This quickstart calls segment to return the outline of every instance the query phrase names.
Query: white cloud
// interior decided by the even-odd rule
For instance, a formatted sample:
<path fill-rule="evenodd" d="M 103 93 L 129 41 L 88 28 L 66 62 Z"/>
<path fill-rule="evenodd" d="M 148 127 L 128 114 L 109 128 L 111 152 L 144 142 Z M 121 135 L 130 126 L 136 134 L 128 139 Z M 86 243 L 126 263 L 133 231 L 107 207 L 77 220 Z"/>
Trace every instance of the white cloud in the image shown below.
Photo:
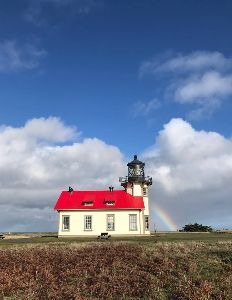
<path fill-rule="evenodd" d="M 177 102 L 184 103 L 192 103 L 196 101 L 195 99 L 214 98 L 218 97 L 220 98 L 232 94 L 232 75 L 222 75 L 219 73 L 214 71 L 212 72 L 208 72 L 199 78 L 195 79 L 191 79 L 182 86 L 178 87 L 175 93 L 175 98 Z"/>
<path fill-rule="evenodd" d="M 214 225 L 228 226 L 232 225 L 229 221 L 231 217 L 231 195 L 232 189 L 231 185 L 232 171 L 232 140 L 226 138 L 215 132 L 197 131 L 188 123 L 181 119 L 172 119 L 158 135 L 155 145 L 144 153 L 145 160 L 147 161 L 147 174 L 153 176 L 154 184 L 152 188 L 153 204 L 163 207 L 166 211 L 170 213 L 179 225 L 183 225 L 189 222 L 201 222 Z"/>
<path fill-rule="evenodd" d="M 200 51 L 196 51 L 187 55 L 179 54 L 174 57 L 170 57 L 170 54 L 165 55 L 162 57 L 155 58 L 149 61 L 145 61 L 140 68 L 140 75 L 143 75 L 147 73 L 170 72 L 178 72 L 182 73 L 187 72 L 197 72 L 206 70 L 211 69 L 218 69 L 224 70 L 232 67 L 232 58 L 226 58 L 223 54 L 219 52 Z"/>
<path fill-rule="evenodd" d="M 5 73 L 24 70 L 28 70 L 33 69 L 38 67 L 40 60 L 46 56 L 47 52 L 43 49 L 39 49 L 32 44 L 26 44 L 20 45 L 14 40 L 6 40 L 0 43 L 0 71 Z"/>
<path fill-rule="evenodd" d="M 0 206 L 1 215 L 0 222 L 1 231 L 42 231 L 57 230 L 57 213 L 53 211 L 54 204 L 61 191 L 71 186 L 75 189 L 105 189 L 111 184 L 119 188 L 118 177 L 126 175 L 126 161 L 118 148 L 96 138 L 86 138 L 80 141 L 80 134 L 75 127 L 66 126 L 59 118 L 50 117 L 30 120 L 22 127 L 18 128 L 7 126 L 0 126 L 0 185 L 1 189 Z M 146 175 L 152 176 L 154 184 L 151 188 L 151 204 L 153 219 L 157 229 L 165 229 L 164 224 L 158 220 L 155 210 L 155 205 L 166 211 L 179 226 L 192 222 L 199 222 L 211 225 L 231 226 L 231 198 L 232 188 L 231 184 L 232 172 L 232 141 L 215 132 L 197 131 L 187 122 L 181 119 L 173 119 L 159 132 L 155 144 L 145 151 L 142 158 L 146 163 Z"/>
<path fill-rule="evenodd" d="M 95 189 L 106 188 L 111 184 L 115 185 L 118 184 L 118 177 L 122 175 L 126 172 L 123 162 L 123 157 L 118 148 L 107 144 L 96 138 L 89 138 L 78 142 L 80 134 L 74 127 L 67 126 L 57 118 L 51 117 L 47 119 L 42 118 L 29 120 L 22 128 L 16 128 L 8 126 L 1 126 L 0 133 L 0 171 L 1 175 L 0 182 L 1 191 L 0 208 L 1 213 L 0 224 L 1 231 L 26 230 L 46 230 L 57 230 L 57 224 L 55 220 L 57 215 L 52 209 L 61 190 L 67 189 L 69 185 L 77 189 Z"/>
<path fill-rule="evenodd" d="M 151 100 L 146 102 L 144 101 L 139 101 L 135 102 L 132 111 L 132 115 L 135 117 L 142 116 L 146 116 L 153 112 L 155 110 L 160 107 L 160 101 L 159 103 L 158 99 L 153 99 Z"/>
<path fill-rule="evenodd" d="M 191 110 L 188 114 L 189 119 L 200 119 L 213 116 L 213 114 L 232 93 L 232 75 L 224 75 L 214 71 L 210 71 L 212 72 L 207 72 L 200 77 L 190 78 L 175 87 L 175 92 L 174 97 L 175 101 L 181 104 L 191 104 L 196 105 L 196 108 Z"/>
<path fill-rule="evenodd" d="M 190 110 L 187 114 L 187 118 L 190 120 L 194 120 L 207 119 L 211 118 L 211 117 L 215 112 L 216 110 L 220 108 L 221 104 L 222 101 L 220 99 L 211 97 L 212 98 L 205 98 L 197 99 L 197 101 L 195 101 L 195 104 L 197 104 L 195 109 Z"/>
<path fill-rule="evenodd" d="M 89 14 L 91 10 L 102 5 L 101 1 L 97 0 L 38 0 L 36 1 L 28 1 L 28 6 L 26 10 L 23 15 L 24 19 L 32 23 L 37 26 L 43 26 L 47 25 L 52 22 L 53 18 L 57 22 L 56 17 L 62 13 L 64 18 L 67 18 L 67 13 L 69 16 L 85 15 Z M 52 14 L 48 15 L 46 9 L 49 7 L 50 10 L 57 12 Z"/>
<path fill-rule="evenodd" d="M 59 118 L 54 117 L 50 117 L 46 119 L 44 118 L 40 118 L 34 119 L 27 121 L 23 129 L 22 127 L 20 131 L 24 131 L 27 136 L 36 138 L 38 140 L 44 140 L 58 142 L 64 142 L 68 140 L 74 139 L 75 137 L 79 136 L 80 133 L 76 134 L 76 128 L 74 127 L 68 127 L 63 124 Z"/>
<path fill-rule="evenodd" d="M 150 61 L 146 61 L 141 65 L 140 72 L 140 76 L 150 73 L 156 76 L 163 74 L 166 74 L 166 86 L 162 96 L 169 98 L 169 100 L 178 102 L 183 105 L 190 105 L 191 109 L 187 115 L 190 119 L 210 118 L 215 111 L 232 95 L 232 58 L 228 58 L 219 52 L 197 51 L 186 55 L 179 54 L 172 57 L 168 56 L 158 57 Z"/>

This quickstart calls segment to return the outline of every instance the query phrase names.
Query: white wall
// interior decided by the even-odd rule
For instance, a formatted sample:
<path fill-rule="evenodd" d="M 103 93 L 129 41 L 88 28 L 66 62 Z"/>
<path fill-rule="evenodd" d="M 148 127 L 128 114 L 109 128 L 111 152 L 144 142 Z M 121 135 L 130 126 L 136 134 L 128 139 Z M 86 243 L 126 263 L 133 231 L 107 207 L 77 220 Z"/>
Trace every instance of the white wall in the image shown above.
<path fill-rule="evenodd" d="M 133 196 L 142 196 L 142 188 L 140 183 L 134 183 L 133 186 Z"/>
<path fill-rule="evenodd" d="M 132 235 L 149 234 L 149 231 L 144 232 L 144 217 L 143 210 L 135 210 L 103 210 L 90 210 L 68 211 L 60 211 L 59 229 L 58 236 L 75 236 L 82 235 L 86 236 L 99 235 L 103 232 L 107 232 L 111 235 Z M 107 214 L 111 214 L 115 215 L 115 231 L 106 230 L 107 222 Z M 137 230 L 133 231 L 129 230 L 129 214 L 137 214 Z M 92 217 L 92 231 L 84 231 L 84 216 L 91 215 Z M 70 216 L 70 231 L 62 231 L 62 216 Z"/>
<path fill-rule="evenodd" d="M 149 197 L 148 195 L 149 189 L 146 184 L 138 183 L 134 183 L 133 186 L 133 196 L 142 196 L 143 198 L 145 208 L 143 212 L 142 221 L 141 219 L 141 224 L 143 224 L 143 234 L 150 234 L 150 231 L 148 230 L 145 231 L 144 221 L 144 217 L 145 215 L 149 216 L 149 222 L 150 222 L 149 205 Z M 147 193 L 144 197 L 143 192 L 143 188 L 145 188 L 147 189 Z"/>
<path fill-rule="evenodd" d="M 145 208 L 144 213 L 145 215 L 149 215 L 149 205 L 148 196 L 143 196 L 143 199 Z"/>

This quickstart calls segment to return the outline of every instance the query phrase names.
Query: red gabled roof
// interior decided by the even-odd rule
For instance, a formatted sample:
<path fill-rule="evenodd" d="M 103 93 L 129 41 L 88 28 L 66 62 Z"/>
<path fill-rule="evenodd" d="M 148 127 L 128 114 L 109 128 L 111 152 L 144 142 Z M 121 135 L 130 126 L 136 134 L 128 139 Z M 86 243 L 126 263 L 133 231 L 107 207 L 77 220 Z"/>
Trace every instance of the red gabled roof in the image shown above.
<path fill-rule="evenodd" d="M 60 195 L 55 205 L 54 209 L 59 210 L 93 209 L 143 209 L 144 207 L 143 197 L 133 196 L 129 194 L 123 190 L 117 190 L 111 191 L 105 190 L 107 191 L 75 191 L 71 192 L 67 191 L 63 191 Z"/>

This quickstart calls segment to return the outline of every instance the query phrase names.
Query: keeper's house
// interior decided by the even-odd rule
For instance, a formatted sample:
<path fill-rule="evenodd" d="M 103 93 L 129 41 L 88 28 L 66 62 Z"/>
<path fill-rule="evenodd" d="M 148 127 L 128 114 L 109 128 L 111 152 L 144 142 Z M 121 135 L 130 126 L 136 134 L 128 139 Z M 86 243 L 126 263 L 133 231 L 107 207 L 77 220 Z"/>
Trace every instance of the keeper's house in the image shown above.
<path fill-rule="evenodd" d="M 135 154 L 134 160 L 127 164 L 128 168 L 128 176 L 118 178 L 125 190 L 115 190 L 112 186 L 108 190 L 86 191 L 75 191 L 71 188 L 67 191 L 63 191 L 59 197 L 54 208 L 59 212 L 59 228 L 58 233 L 59 237 L 84 236 L 99 236 L 102 232 L 106 232 L 112 235 L 145 235 L 150 234 L 149 225 L 149 209 L 148 188 L 152 183 L 152 178 L 144 175 L 144 163 L 138 160 Z"/>

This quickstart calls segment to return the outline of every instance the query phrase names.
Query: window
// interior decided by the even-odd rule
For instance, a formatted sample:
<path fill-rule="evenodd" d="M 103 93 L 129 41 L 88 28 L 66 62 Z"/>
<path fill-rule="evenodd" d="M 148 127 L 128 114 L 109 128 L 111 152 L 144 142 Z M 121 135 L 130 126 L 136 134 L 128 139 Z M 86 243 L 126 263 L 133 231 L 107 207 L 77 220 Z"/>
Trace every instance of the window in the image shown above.
<path fill-rule="evenodd" d="M 111 206 L 115 205 L 115 201 L 113 200 L 105 200 L 104 203 L 105 204 L 109 206 Z"/>
<path fill-rule="evenodd" d="M 145 215 L 144 217 L 145 225 L 145 229 L 146 231 L 149 230 L 149 216 Z"/>
<path fill-rule="evenodd" d="M 108 214 L 107 217 L 107 223 L 106 230 L 109 231 L 114 231 L 115 229 L 115 215 L 113 214 Z"/>
<path fill-rule="evenodd" d="M 93 201 L 84 201 L 83 200 L 82 205 L 87 206 L 93 206 Z"/>
<path fill-rule="evenodd" d="M 143 190 L 143 196 L 147 196 L 147 188 L 145 187 L 141 190 Z"/>
<path fill-rule="evenodd" d="M 137 229 L 137 215 L 135 214 L 130 214 L 129 217 L 129 230 L 132 231 L 136 231 Z"/>
<path fill-rule="evenodd" d="M 88 215 L 84 216 L 84 230 L 89 231 L 87 230 L 92 230 L 92 216 L 91 215 Z"/>
<path fill-rule="evenodd" d="M 62 216 L 62 230 L 65 231 L 69 231 L 70 229 L 70 216 Z"/>

